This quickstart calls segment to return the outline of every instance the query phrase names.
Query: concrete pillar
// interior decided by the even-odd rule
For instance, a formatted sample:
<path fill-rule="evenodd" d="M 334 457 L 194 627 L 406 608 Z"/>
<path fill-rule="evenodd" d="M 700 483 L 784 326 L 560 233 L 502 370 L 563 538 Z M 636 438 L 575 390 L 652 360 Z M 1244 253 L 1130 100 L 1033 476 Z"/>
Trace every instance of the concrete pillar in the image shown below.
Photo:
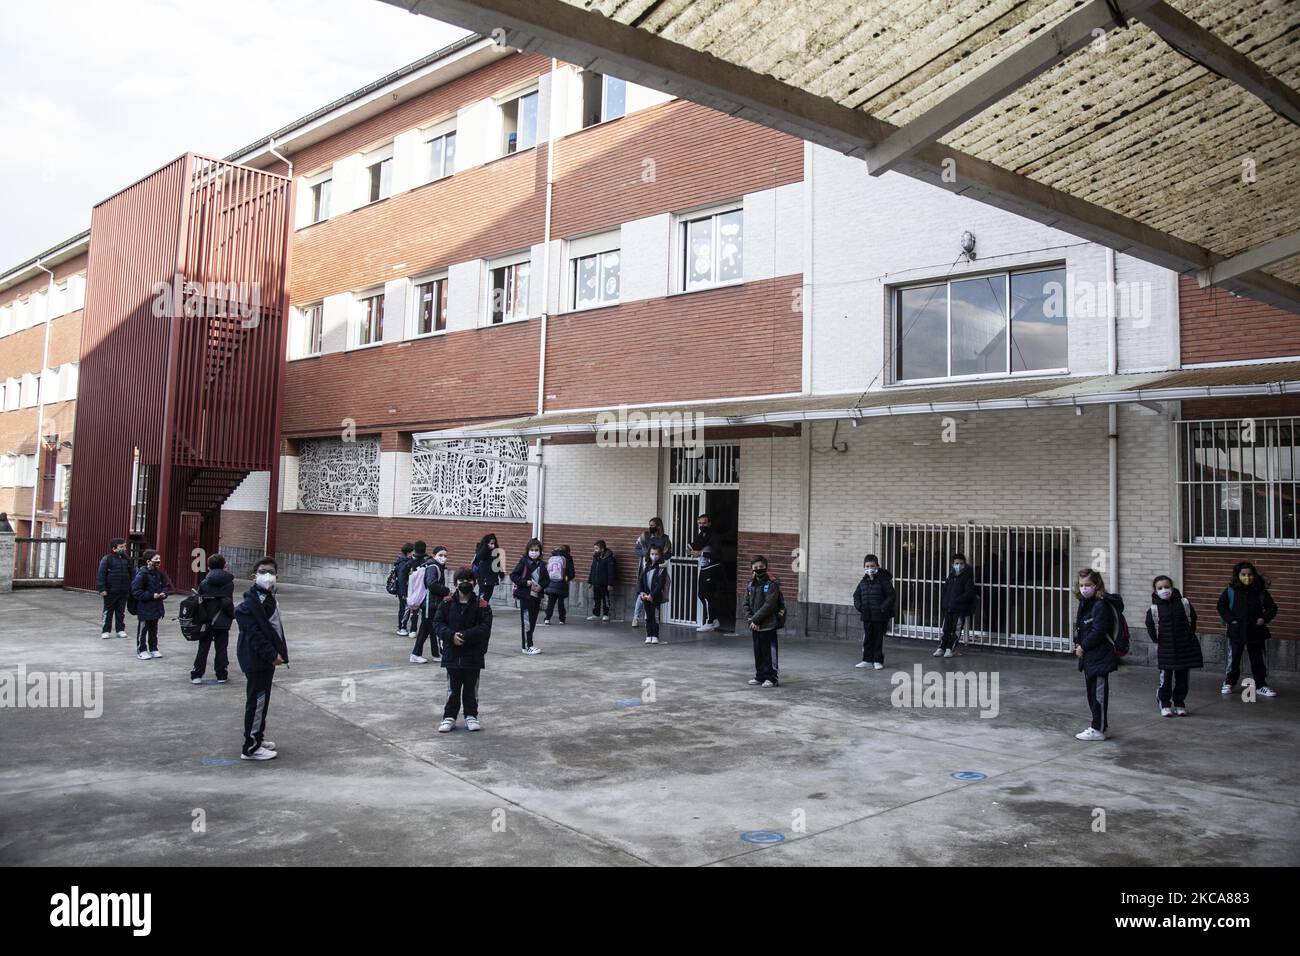
<path fill-rule="evenodd" d="M 13 588 L 13 576 L 15 552 L 15 533 L 9 522 L 6 514 L 0 512 L 0 592 L 10 592 Z"/>

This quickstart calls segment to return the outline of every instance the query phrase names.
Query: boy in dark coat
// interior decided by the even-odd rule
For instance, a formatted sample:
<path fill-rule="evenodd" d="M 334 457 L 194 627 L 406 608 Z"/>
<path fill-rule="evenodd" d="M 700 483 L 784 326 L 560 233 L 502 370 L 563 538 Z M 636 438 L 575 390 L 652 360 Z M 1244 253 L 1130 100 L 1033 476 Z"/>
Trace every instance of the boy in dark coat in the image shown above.
<path fill-rule="evenodd" d="M 896 595 L 890 572 L 880 567 L 878 558 L 872 553 L 864 557 L 864 575 L 854 593 L 853 602 L 862 619 L 864 631 L 862 659 L 855 667 L 883 669 L 883 639 L 889 621 L 894 615 Z"/>
<path fill-rule="evenodd" d="M 1240 676 L 1243 656 L 1248 652 L 1257 696 L 1270 698 L 1278 695 L 1267 684 L 1265 644 L 1270 635 L 1267 624 L 1277 616 L 1278 609 L 1268 590 L 1267 583 L 1250 561 L 1241 561 L 1234 566 L 1231 582 L 1218 598 L 1217 607 L 1220 618 L 1226 628 L 1229 645 L 1227 667 L 1221 692 L 1226 695 L 1232 692 Z"/>
<path fill-rule="evenodd" d="M 747 586 L 744 607 L 752 638 L 755 661 L 755 676 L 747 683 L 764 687 L 775 687 L 779 685 L 778 629 L 781 601 L 780 583 L 768 575 L 768 564 L 765 556 L 757 555 L 751 561 L 751 579 Z"/>
<path fill-rule="evenodd" d="M 1119 663 L 1112 637 L 1118 629 L 1118 617 L 1123 613 L 1124 603 L 1120 595 L 1106 593 L 1101 575 L 1092 568 L 1079 571 L 1075 592 L 1079 602 L 1074 639 L 1074 651 L 1079 660 L 1078 669 L 1085 674 L 1085 689 L 1092 717 L 1090 727 L 1075 736 L 1081 740 L 1104 740 L 1108 724 L 1109 674 L 1118 668 Z"/>
<path fill-rule="evenodd" d="M 398 558 L 393 562 L 393 570 L 396 581 L 396 596 L 399 604 L 398 623 L 396 634 L 400 636 L 408 636 L 406 597 L 409 575 L 412 568 L 412 560 L 411 556 L 414 550 L 414 545 L 409 542 L 402 544 Z"/>
<path fill-rule="evenodd" d="M 956 553 L 952 556 L 950 569 L 941 586 L 940 605 L 942 616 L 942 634 L 940 646 L 931 656 L 953 657 L 959 634 L 959 622 L 973 614 L 978 597 L 978 591 L 974 581 L 973 570 L 962 553 Z"/>
<path fill-rule="evenodd" d="M 475 574 L 470 568 L 462 568 L 455 573 L 455 590 L 439 601 L 434 618 L 435 638 L 441 646 L 441 663 L 447 672 L 448 695 L 438 732 L 447 733 L 453 729 L 463 701 L 467 731 L 481 730 L 478 714 L 478 694 L 479 682 L 491 633 L 492 613 L 490 605 L 475 595 Z"/>
<path fill-rule="evenodd" d="M 1158 645 L 1158 656 L 1159 677 L 1157 699 L 1163 717 L 1186 716 L 1186 698 L 1189 687 L 1189 669 L 1203 667 L 1202 651 L 1196 636 L 1197 615 L 1194 607 L 1174 586 L 1172 579 L 1165 574 L 1153 579 L 1152 603 L 1146 614 L 1146 628 L 1152 642 Z"/>
<path fill-rule="evenodd" d="M 662 562 L 662 553 L 659 545 L 652 545 L 648 552 L 645 562 L 640 571 L 637 588 L 646 620 L 646 632 L 645 645 L 659 644 L 659 608 L 668 598 L 665 589 L 667 574 Z"/>
<path fill-rule="evenodd" d="M 136 601 L 137 627 L 137 659 L 144 660 L 163 657 L 158 648 L 157 622 L 164 616 L 164 601 L 173 588 L 161 568 L 162 558 L 156 550 L 149 549 L 143 554 L 144 564 L 138 571 L 131 584 L 132 595 Z"/>
<path fill-rule="evenodd" d="M 611 614 L 611 595 L 616 579 L 616 565 L 614 553 L 607 546 L 603 539 L 595 542 L 593 549 L 593 556 L 588 578 L 592 591 L 592 613 L 586 617 L 590 622 L 599 618 L 603 621 L 609 621 Z"/>
<path fill-rule="evenodd" d="M 208 570 L 200 581 L 197 590 L 207 614 L 207 623 L 203 625 L 190 678 L 192 684 L 201 684 L 205 672 L 210 648 L 215 647 L 214 671 L 218 684 L 228 681 L 228 642 L 230 629 L 234 621 L 235 607 L 233 601 L 234 577 L 226 569 L 226 559 L 220 553 L 209 557 L 207 563 Z"/>
<path fill-rule="evenodd" d="M 96 587 L 103 601 L 101 628 L 101 639 L 113 638 L 114 632 L 121 638 L 128 637 L 125 627 L 125 613 L 134 575 L 132 566 L 127 551 L 125 539 L 119 537 L 111 540 L 109 552 L 102 557 L 97 568 Z"/>
<path fill-rule="evenodd" d="M 276 744 L 265 740 L 265 728 L 270 696 L 276 667 L 289 661 L 280 608 L 276 593 L 276 562 L 268 556 L 259 560 L 254 569 L 254 587 L 247 592 L 234 614 L 239 627 L 237 655 L 240 666 L 247 678 L 246 701 L 241 759 L 262 761 L 277 758 Z"/>

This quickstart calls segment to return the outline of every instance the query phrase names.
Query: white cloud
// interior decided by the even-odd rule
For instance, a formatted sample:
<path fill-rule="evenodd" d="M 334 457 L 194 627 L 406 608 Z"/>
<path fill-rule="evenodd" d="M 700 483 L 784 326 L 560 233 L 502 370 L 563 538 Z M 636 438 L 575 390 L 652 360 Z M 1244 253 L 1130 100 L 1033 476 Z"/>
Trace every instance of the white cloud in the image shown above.
<path fill-rule="evenodd" d="M 47 0 L 38 4 L 5 3 L 0 14 L 0 271 L 88 228 L 92 205 L 188 150 L 222 156 L 355 89 L 464 35 L 464 31 L 374 0 L 229 0 L 204 4 L 181 0 Z"/>

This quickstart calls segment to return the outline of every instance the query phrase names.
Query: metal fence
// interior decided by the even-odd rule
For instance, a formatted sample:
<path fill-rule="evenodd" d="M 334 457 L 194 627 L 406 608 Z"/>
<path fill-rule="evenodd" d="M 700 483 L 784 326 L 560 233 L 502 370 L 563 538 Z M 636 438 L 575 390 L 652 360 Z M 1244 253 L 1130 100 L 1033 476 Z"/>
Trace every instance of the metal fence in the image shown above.
<path fill-rule="evenodd" d="M 25 583 L 42 583 L 58 584 L 62 582 L 66 552 L 66 538 L 32 538 L 15 538 L 14 569 L 14 583 L 20 586 Z"/>
<path fill-rule="evenodd" d="M 965 627 L 965 641 L 987 646 L 1068 652 L 1072 646 L 1072 530 L 1068 527 L 959 524 L 955 523 L 880 522 L 873 525 L 874 549 L 884 567 L 892 573 L 898 596 L 893 631 L 896 636 L 937 640 L 941 633 L 940 589 L 954 552 L 963 552 L 972 568 L 980 596 L 978 608 Z"/>

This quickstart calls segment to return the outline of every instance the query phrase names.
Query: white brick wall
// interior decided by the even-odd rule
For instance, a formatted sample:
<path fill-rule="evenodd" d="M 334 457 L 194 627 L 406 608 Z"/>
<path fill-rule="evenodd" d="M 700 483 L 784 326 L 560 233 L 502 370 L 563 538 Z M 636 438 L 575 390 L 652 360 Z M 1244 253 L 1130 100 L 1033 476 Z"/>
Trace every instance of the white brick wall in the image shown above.
<path fill-rule="evenodd" d="M 802 499 L 799 480 L 800 442 L 797 437 L 775 437 L 739 440 L 741 485 L 739 508 L 739 530 L 745 532 L 799 533 L 802 513 Z"/>
<path fill-rule="evenodd" d="M 270 471 L 250 472 L 240 485 L 236 487 L 222 507 L 222 511 L 265 511 L 268 500 Z"/>
<path fill-rule="evenodd" d="M 651 514 L 658 514 L 658 448 L 641 448 L 601 447 L 593 444 L 575 445 L 548 445 L 544 446 L 545 478 L 545 520 L 547 524 L 582 524 L 641 526 Z"/>

